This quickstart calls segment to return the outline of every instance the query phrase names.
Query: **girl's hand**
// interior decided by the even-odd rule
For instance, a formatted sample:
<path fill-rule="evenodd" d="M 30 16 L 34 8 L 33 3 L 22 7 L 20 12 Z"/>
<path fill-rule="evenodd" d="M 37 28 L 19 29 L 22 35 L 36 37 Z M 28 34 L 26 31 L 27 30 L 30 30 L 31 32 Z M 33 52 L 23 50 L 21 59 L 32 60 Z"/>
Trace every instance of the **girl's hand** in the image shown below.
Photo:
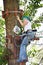
<path fill-rule="evenodd" d="M 20 20 L 19 16 L 16 16 L 17 20 Z"/>

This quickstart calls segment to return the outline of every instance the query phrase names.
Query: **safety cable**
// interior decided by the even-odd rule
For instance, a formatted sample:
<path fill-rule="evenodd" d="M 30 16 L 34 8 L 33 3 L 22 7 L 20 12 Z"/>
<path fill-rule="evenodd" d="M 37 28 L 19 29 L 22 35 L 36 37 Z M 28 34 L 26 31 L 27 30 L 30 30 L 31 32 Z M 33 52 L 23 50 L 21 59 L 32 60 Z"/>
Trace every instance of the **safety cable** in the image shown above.
<path fill-rule="evenodd" d="M 12 13 L 20 13 L 20 11 L 11 11 L 5 10 L 7 11 L 2 11 L 3 14 L 1 15 L 5 15 L 10 13 L 14 14 Z"/>

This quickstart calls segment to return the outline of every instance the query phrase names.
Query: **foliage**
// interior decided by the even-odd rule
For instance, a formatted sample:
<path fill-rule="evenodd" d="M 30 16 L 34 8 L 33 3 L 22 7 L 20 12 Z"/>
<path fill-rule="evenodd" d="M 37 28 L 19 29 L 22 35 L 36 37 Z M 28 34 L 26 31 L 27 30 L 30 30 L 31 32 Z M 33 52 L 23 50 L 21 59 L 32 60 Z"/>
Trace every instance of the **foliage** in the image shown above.
<path fill-rule="evenodd" d="M 33 17 L 35 16 L 35 12 L 36 13 L 38 8 L 43 7 L 43 4 L 40 4 L 41 0 L 28 0 L 30 1 L 25 0 L 23 1 L 21 0 L 20 3 L 20 5 L 26 6 L 24 8 L 25 11 L 24 15 L 29 16 L 33 19 Z M 27 3 L 28 3 L 28 4 L 27 5 Z"/>
<path fill-rule="evenodd" d="M 31 65 L 40 65 L 36 63 L 35 63 L 31 63 Z"/>
<path fill-rule="evenodd" d="M 29 58 L 30 57 L 34 57 L 37 51 L 38 53 L 38 50 L 37 50 L 35 45 L 34 44 L 28 53 L 27 52 Z"/>
<path fill-rule="evenodd" d="M 3 65 L 1 64 L 6 65 L 7 61 L 5 57 L 4 56 L 4 49 L 6 49 L 2 46 L 0 46 L 0 65 Z"/>
<path fill-rule="evenodd" d="M 43 17 L 41 17 L 37 19 L 34 21 L 33 20 L 34 17 L 36 12 L 37 12 L 37 9 L 43 7 L 43 4 L 40 4 L 41 0 L 28 0 L 30 1 L 24 0 L 25 1 L 20 0 L 19 4 L 24 6 L 24 14 L 25 16 L 29 16 L 31 19 L 31 21 L 35 22 L 33 23 L 32 24 L 32 29 L 35 29 L 37 27 L 42 26 L 39 24 L 42 19 L 43 21 Z"/>
<path fill-rule="evenodd" d="M 7 62 L 8 61 L 4 58 L 4 54 L 5 46 L 5 28 L 4 30 L 5 21 L 4 20 L 0 18 L 0 65 L 3 65 L 1 64 L 5 65 Z"/>
<path fill-rule="evenodd" d="M 34 28 L 38 27 L 42 25 L 39 23 L 32 23 L 32 29 L 36 29 Z"/>
<path fill-rule="evenodd" d="M 34 28 L 41 26 L 40 22 L 41 23 L 42 22 L 43 24 L 43 12 L 42 14 L 39 18 L 38 16 L 38 19 L 34 20 L 32 24 L 32 29 L 36 29 Z"/>
<path fill-rule="evenodd" d="M 37 45 L 32 45 L 34 46 L 31 46 L 30 50 L 26 52 L 29 52 L 27 53 L 28 57 L 32 59 L 33 60 L 30 60 L 31 65 L 39 65 L 39 63 L 43 63 L 43 62 L 41 62 L 43 59 L 42 60 L 43 56 L 43 48 L 39 49 L 38 49 Z"/>
<path fill-rule="evenodd" d="M 4 27 L 3 27 L 5 23 L 5 21 L 1 19 L 0 20 L 0 44 L 4 43 L 5 42 L 4 38 L 5 39 Z"/>
<path fill-rule="evenodd" d="M 43 22 L 43 12 L 42 14 L 39 18 L 40 21 Z"/>

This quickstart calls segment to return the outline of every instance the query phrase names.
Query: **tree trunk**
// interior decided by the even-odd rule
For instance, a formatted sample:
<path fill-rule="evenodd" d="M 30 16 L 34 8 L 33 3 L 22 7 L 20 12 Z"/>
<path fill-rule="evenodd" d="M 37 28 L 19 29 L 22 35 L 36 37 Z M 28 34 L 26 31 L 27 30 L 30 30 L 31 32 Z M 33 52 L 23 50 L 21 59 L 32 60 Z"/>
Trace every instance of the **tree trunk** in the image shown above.
<path fill-rule="evenodd" d="M 14 13 L 10 13 L 9 15 L 5 15 L 5 19 L 6 23 L 5 21 L 6 27 L 6 34 L 7 36 L 12 34 L 12 30 L 17 22 L 17 20 L 15 18 Z M 4 10 L 7 11 L 5 10 L 14 11 L 14 10 L 16 7 L 18 11 L 18 5 L 19 7 L 18 2 L 17 0 L 3 0 L 4 2 Z M 9 60 L 8 65 L 18 65 L 18 62 L 17 64 L 16 60 L 13 55 L 10 55 L 10 56 Z M 14 47 L 13 43 L 9 43 L 8 41 L 8 47 L 10 47 L 14 53 Z"/>
<path fill-rule="evenodd" d="M 10 38 L 5 41 L 7 42 L 7 46 L 9 48 L 9 52 L 11 52 L 12 50 L 13 54 L 10 54 L 9 59 L 8 59 L 8 65 L 19 65 L 19 63 L 16 62 L 17 59 L 18 57 L 17 58 L 15 58 L 17 55 L 16 55 L 16 50 L 17 50 L 17 54 L 19 54 L 19 48 L 16 49 L 15 45 L 14 44 L 15 43 L 14 40 L 13 40 L 13 42 L 11 41 L 13 39 L 11 35 L 12 34 L 12 30 L 16 24 L 17 22 L 16 17 L 14 16 L 14 13 L 10 13 L 11 14 L 5 15 L 6 35 L 7 35 L 7 38 Z M 18 10 L 19 7 L 19 0 L 3 0 L 4 1 L 4 9 L 6 11 L 7 9 L 8 11 L 14 11 L 16 9 Z M 21 25 L 18 23 L 19 26 Z M 16 49 L 16 50 L 15 49 Z M 23 64 L 22 65 L 23 65 Z M 25 65 L 25 64 L 24 64 Z"/>
<path fill-rule="evenodd" d="M 15 18 L 14 13 L 9 14 L 7 17 L 7 15 L 5 16 L 6 26 L 6 32 L 7 34 L 11 34 L 12 30 L 16 23 L 17 22 Z M 17 0 L 4 0 L 4 10 L 7 11 L 5 10 L 14 11 L 15 7 L 18 11 L 19 6 L 18 8 L 19 5 Z"/>

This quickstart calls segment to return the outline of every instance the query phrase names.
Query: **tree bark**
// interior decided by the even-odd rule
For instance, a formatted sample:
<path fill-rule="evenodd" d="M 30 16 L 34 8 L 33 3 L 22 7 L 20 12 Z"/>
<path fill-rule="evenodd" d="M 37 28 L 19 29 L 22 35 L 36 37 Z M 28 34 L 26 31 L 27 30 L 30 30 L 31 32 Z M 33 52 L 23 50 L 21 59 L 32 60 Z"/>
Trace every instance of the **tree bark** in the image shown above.
<path fill-rule="evenodd" d="M 20 25 L 21 24 L 17 23 L 16 16 L 15 18 L 14 13 L 9 13 L 11 14 L 5 15 L 5 19 L 6 31 L 7 38 L 10 38 L 6 40 L 7 42 L 6 41 L 7 45 L 8 49 L 9 47 L 9 52 L 13 51 L 12 52 L 14 53 L 10 55 L 8 61 L 8 65 L 18 65 L 20 64 L 16 62 L 16 61 L 18 57 L 17 58 L 13 57 L 17 55 L 15 55 L 16 53 L 15 48 L 17 51 L 18 53 L 16 54 L 19 54 L 19 48 L 17 48 L 17 50 L 14 45 L 14 40 L 12 43 L 11 41 L 12 39 L 11 34 L 12 36 L 12 31 L 15 25 L 18 24 L 20 27 Z M 3 0 L 4 2 L 4 8 L 5 12 L 6 10 L 10 11 L 14 11 L 16 8 L 18 11 L 19 7 L 19 0 Z M 9 35 L 10 35 L 10 36 L 9 37 Z"/>
<path fill-rule="evenodd" d="M 12 30 L 16 24 L 17 22 L 16 18 L 15 18 L 14 13 L 10 13 L 11 14 L 5 15 L 6 34 L 7 36 L 12 34 Z M 9 10 L 9 11 L 14 11 L 15 8 L 17 8 L 17 11 L 19 7 L 19 2 L 17 0 L 3 0 L 4 1 L 4 9 L 6 11 L 6 10 Z M 10 55 L 9 62 L 8 62 L 8 65 L 18 65 L 18 63 L 16 62 L 17 59 L 15 59 L 13 55 Z M 8 47 L 10 47 L 14 53 L 14 46 L 13 43 L 10 43 L 8 42 Z M 9 40 L 8 40 L 9 41 Z"/>
<path fill-rule="evenodd" d="M 14 13 L 10 13 L 12 14 L 7 15 L 9 16 L 5 15 L 6 27 L 6 32 L 7 34 L 11 34 L 12 30 L 15 25 L 17 21 L 15 18 Z M 7 11 L 5 10 L 14 11 L 14 10 L 16 7 L 18 11 L 19 5 L 17 0 L 3 0 L 4 2 L 4 10 Z"/>

